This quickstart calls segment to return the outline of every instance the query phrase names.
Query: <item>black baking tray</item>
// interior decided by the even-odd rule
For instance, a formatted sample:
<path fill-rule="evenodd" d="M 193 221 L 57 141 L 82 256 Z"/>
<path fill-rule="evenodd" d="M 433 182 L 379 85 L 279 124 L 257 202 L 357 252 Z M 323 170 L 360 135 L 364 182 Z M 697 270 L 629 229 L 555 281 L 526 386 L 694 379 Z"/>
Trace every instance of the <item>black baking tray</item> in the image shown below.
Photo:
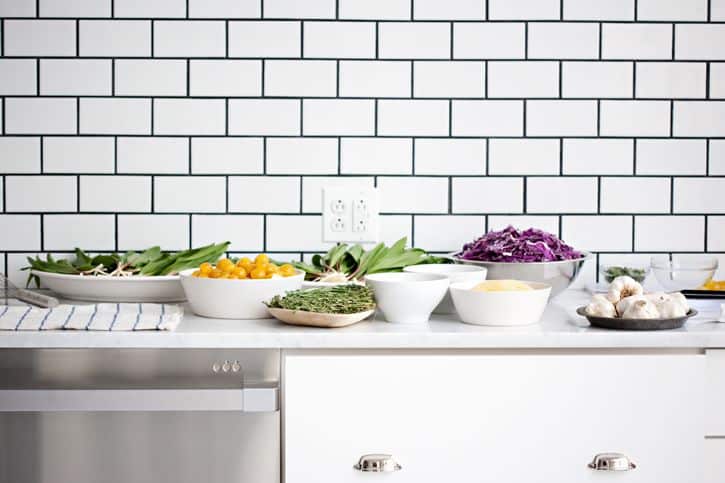
<path fill-rule="evenodd" d="M 707 290 L 688 289 L 680 291 L 686 298 L 700 299 L 725 299 L 725 291 Z"/>

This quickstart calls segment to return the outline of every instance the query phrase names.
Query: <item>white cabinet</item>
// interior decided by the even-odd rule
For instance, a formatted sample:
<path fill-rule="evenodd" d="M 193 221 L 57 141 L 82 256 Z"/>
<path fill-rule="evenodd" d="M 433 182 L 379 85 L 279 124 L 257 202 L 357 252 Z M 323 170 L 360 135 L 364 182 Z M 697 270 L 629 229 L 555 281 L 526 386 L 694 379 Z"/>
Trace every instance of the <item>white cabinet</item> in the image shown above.
<path fill-rule="evenodd" d="M 284 470 L 286 483 L 348 483 L 383 481 L 387 483 L 521 483 L 536 482 L 577 483 L 613 481 L 631 483 L 695 483 L 703 481 L 704 455 L 704 356 L 693 354 L 638 355 L 528 354 L 298 354 L 285 357 L 284 416 Z M 623 452 L 637 464 L 637 469 L 627 473 L 595 472 L 586 466 L 597 452 Z M 369 453 L 390 453 L 403 468 L 391 474 L 364 474 L 352 468 L 360 456 Z"/>
<path fill-rule="evenodd" d="M 725 482 L 725 439 L 707 439 L 705 443 L 705 483 L 721 483 Z"/>

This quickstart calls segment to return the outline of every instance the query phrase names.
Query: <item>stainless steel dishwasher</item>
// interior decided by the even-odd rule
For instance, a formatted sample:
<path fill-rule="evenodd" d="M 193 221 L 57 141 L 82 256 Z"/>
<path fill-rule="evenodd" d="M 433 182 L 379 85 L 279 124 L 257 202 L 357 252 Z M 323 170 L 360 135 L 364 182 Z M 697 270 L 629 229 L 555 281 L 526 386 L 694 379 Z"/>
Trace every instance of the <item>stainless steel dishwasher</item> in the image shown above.
<path fill-rule="evenodd" d="M 279 398 L 280 352 L 275 350 L 113 349 L 0 349 L 0 483 L 278 483 L 280 479 L 280 431 Z"/>

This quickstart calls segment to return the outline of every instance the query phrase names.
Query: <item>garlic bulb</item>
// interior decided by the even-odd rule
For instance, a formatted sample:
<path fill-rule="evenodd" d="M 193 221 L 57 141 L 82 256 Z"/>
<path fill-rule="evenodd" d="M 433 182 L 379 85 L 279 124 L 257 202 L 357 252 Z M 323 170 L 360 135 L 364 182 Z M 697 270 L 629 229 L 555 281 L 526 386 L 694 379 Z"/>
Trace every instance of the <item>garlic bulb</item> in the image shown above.
<path fill-rule="evenodd" d="M 617 303 L 615 305 L 617 314 L 622 317 L 625 311 L 633 304 L 638 301 L 647 300 L 644 295 L 635 295 L 627 297 L 622 299 Z"/>
<path fill-rule="evenodd" d="M 640 299 L 629 304 L 625 311 L 622 314 L 622 318 L 631 319 L 652 319 L 660 317 L 659 311 L 654 303 L 646 299 Z"/>
<path fill-rule="evenodd" d="M 667 294 L 662 292 L 647 294 L 645 297 L 650 301 L 654 303 L 659 313 L 661 318 L 669 318 L 682 317 L 686 315 L 689 309 L 689 307 L 684 296 L 680 293 Z"/>
<path fill-rule="evenodd" d="M 636 295 L 643 295 L 643 289 L 642 285 L 629 276 L 619 276 L 612 281 L 606 296 L 611 303 L 616 304 L 621 300 L 628 297 Z"/>
<path fill-rule="evenodd" d="M 586 314 L 591 316 L 606 317 L 616 317 L 617 315 L 615 307 L 604 295 L 597 294 L 592 297 L 590 302 L 585 309 Z"/>

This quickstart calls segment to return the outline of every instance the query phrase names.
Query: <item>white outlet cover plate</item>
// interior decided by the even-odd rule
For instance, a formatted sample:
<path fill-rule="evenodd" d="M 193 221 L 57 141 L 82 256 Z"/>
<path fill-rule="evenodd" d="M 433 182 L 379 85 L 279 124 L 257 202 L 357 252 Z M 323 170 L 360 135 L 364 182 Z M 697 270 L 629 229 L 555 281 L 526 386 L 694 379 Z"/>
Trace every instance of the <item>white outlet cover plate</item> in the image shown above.
<path fill-rule="evenodd" d="M 377 188 L 360 188 L 354 189 L 334 187 L 323 187 L 322 193 L 323 241 L 328 242 L 377 242 L 379 238 L 379 201 Z"/>

